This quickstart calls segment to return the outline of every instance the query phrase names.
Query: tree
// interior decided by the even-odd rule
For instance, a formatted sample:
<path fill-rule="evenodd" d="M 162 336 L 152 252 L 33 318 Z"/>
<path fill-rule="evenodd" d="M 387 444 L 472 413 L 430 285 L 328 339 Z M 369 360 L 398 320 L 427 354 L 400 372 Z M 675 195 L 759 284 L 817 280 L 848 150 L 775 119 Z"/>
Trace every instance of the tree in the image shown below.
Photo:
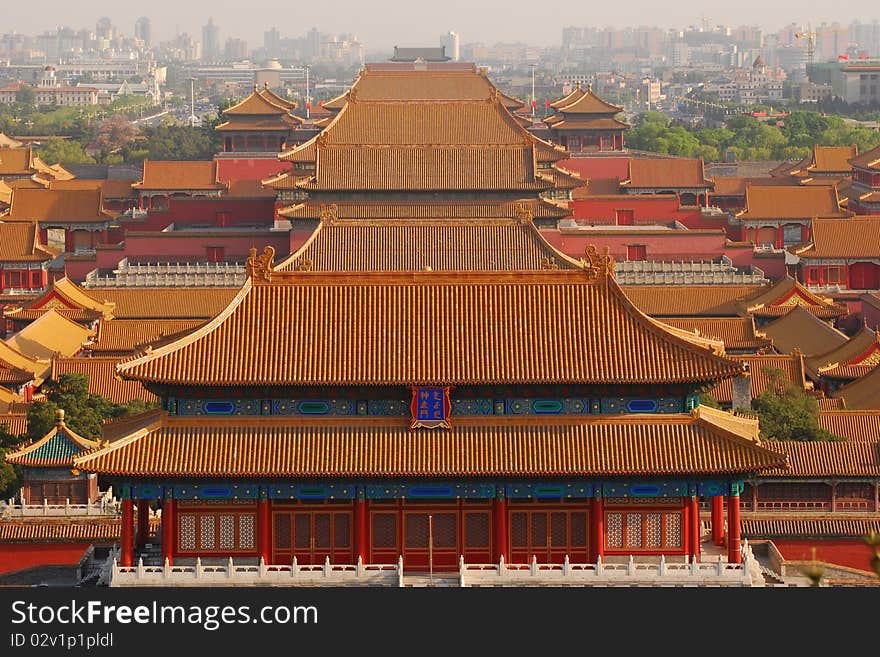
<path fill-rule="evenodd" d="M 81 374 L 69 373 L 63 375 L 56 381 L 50 379 L 43 383 L 42 390 L 46 396 L 46 401 L 32 404 L 28 412 L 28 430 L 27 437 L 33 441 L 47 434 L 56 423 L 56 413 L 59 408 L 65 410 L 65 424 L 72 430 L 83 437 L 95 440 L 101 436 L 101 425 L 104 420 L 128 416 L 152 408 L 156 404 L 147 404 L 140 400 L 134 400 L 127 404 L 116 404 L 106 398 L 88 392 L 88 376 Z"/>
<path fill-rule="evenodd" d="M 49 138 L 42 143 L 39 148 L 39 155 L 42 160 L 48 164 L 81 164 L 94 163 L 95 159 L 86 154 L 82 146 L 79 142 L 72 140 L 57 138 Z"/>
<path fill-rule="evenodd" d="M 98 123 L 95 128 L 88 146 L 89 150 L 93 152 L 103 161 L 108 155 L 117 151 L 128 145 L 137 135 L 137 131 L 130 121 L 120 114 L 116 114 Z"/>
<path fill-rule="evenodd" d="M 752 400 L 752 409 L 758 414 L 760 422 L 761 437 L 769 439 L 799 441 L 828 440 L 841 440 L 818 425 L 819 410 L 818 403 L 814 397 L 808 395 L 788 379 L 783 371 L 777 368 L 767 368 L 766 372 L 770 379 L 770 383 L 764 393 Z"/>
<path fill-rule="evenodd" d="M 27 85 L 22 85 L 16 92 L 16 103 L 27 109 L 33 109 L 36 105 L 36 93 L 34 89 Z"/>
<path fill-rule="evenodd" d="M 13 465 L 6 462 L 5 457 L 6 453 L 12 451 L 8 448 L 0 447 L 0 499 L 9 499 L 14 496 L 19 486 L 19 481 L 18 474 Z"/>

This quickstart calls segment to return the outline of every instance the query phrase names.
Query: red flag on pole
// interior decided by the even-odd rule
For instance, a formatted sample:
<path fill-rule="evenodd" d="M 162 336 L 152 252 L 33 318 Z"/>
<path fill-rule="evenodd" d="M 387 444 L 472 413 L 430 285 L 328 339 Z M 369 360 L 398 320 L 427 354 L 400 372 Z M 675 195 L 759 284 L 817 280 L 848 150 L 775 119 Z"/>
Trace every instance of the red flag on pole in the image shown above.
<path fill-rule="evenodd" d="M 534 100 L 532 100 L 531 104 L 533 108 L 536 108 L 537 106 L 537 102 Z"/>
<path fill-rule="evenodd" d="M 850 58 L 849 54 L 840 54 L 842 55 L 838 55 L 838 60 L 849 60 Z"/>
<path fill-rule="evenodd" d="M 549 99 L 547 100 L 545 100 L 545 108 L 549 109 L 551 105 Z"/>
<path fill-rule="evenodd" d="M 311 110 L 311 104 L 312 103 L 308 102 L 306 104 L 306 109 Z"/>

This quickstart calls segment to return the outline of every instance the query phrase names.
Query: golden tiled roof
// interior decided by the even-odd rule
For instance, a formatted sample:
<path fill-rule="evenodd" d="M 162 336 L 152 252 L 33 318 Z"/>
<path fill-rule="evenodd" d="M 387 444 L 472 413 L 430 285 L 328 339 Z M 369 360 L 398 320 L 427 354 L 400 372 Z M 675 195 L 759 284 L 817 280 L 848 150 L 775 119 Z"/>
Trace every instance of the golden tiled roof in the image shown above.
<path fill-rule="evenodd" d="M 222 190 L 226 188 L 225 184 L 219 181 L 216 161 L 155 161 L 145 160 L 143 164 L 144 169 L 143 180 L 132 185 L 133 189 L 154 190 Z"/>
<path fill-rule="evenodd" d="M 751 393 L 753 399 L 759 396 L 769 389 L 772 382 L 769 370 L 777 369 L 782 370 L 784 378 L 802 390 L 807 390 L 808 386 L 805 378 L 803 354 L 796 354 L 790 355 L 738 355 L 729 357 L 748 364 L 750 369 Z M 731 404 L 733 392 L 732 380 L 724 380 L 715 385 L 709 392 L 715 399 L 724 404 Z"/>
<path fill-rule="evenodd" d="M 832 397 L 845 399 L 846 409 L 880 409 L 880 367 L 875 367 L 871 372 L 831 393 Z"/>
<path fill-rule="evenodd" d="M 84 438 L 66 426 L 63 420 L 64 414 L 59 410 L 56 425 L 42 438 L 19 447 L 5 455 L 6 462 L 16 465 L 32 467 L 72 467 L 75 456 L 90 452 L 99 446 L 98 442 Z"/>
<path fill-rule="evenodd" d="M 3 315 L 8 318 L 27 321 L 37 319 L 50 310 L 54 310 L 68 319 L 75 321 L 89 321 L 101 318 L 109 318 L 113 316 L 114 305 L 103 300 L 98 300 L 90 296 L 81 288 L 67 278 L 67 276 L 53 282 L 50 287 L 37 298 L 22 306 L 9 304 L 4 308 Z"/>
<path fill-rule="evenodd" d="M 808 356 L 822 353 L 843 344 L 848 340 L 847 336 L 817 317 L 803 306 L 797 305 L 788 313 L 764 326 L 761 330 L 772 339 L 774 348 L 782 353 L 791 353 L 795 348 Z"/>
<path fill-rule="evenodd" d="M 13 543 L 49 542 L 57 543 L 70 542 L 88 543 L 97 541 L 111 543 L 119 540 L 121 525 L 118 518 L 91 517 L 87 519 L 59 518 L 42 518 L 0 521 L 0 542 Z M 151 520 L 151 533 L 156 534 L 159 525 L 158 520 Z"/>
<path fill-rule="evenodd" d="M 836 398 L 821 396 L 816 398 L 820 411 L 820 412 L 845 410 L 845 404 L 843 398 Z"/>
<path fill-rule="evenodd" d="M 742 517 L 741 522 L 741 533 L 743 537 L 751 539 L 785 537 L 810 538 L 820 538 L 843 537 L 862 538 L 872 531 L 880 532 L 880 519 L 856 518 L 842 518 L 838 516 L 831 518 L 799 518 L 795 517 L 773 518 L 750 518 Z"/>
<path fill-rule="evenodd" d="M 96 336 L 93 343 L 87 349 L 95 355 L 123 355 L 130 354 L 142 347 L 159 339 L 181 334 L 202 325 L 205 320 L 195 319 L 186 320 L 164 319 L 148 319 L 128 320 L 115 319 L 110 321 L 104 320 L 98 323 Z"/>
<path fill-rule="evenodd" d="M 864 153 L 850 159 L 849 162 L 853 166 L 866 169 L 880 170 L 880 144 L 874 148 Z"/>
<path fill-rule="evenodd" d="M 493 272 L 367 272 L 355 274 L 301 271 L 270 274 L 282 282 L 263 284 L 249 279 L 228 308 L 208 324 L 176 342 L 120 366 L 120 373 L 127 378 L 170 383 L 293 385 L 459 383 L 592 382 L 612 383 L 710 381 L 738 374 L 740 366 L 668 333 L 636 310 L 623 295 L 602 263 L 586 271 L 517 272 L 503 276 Z"/>
<path fill-rule="evenodd" d="M 570 105 L 584 96 L 586 92 L 584 92 L 579 82 L 574 89 L 567 95 L 550 103 L 550 107 L 557 109 L 565 106 Z"/>
<path fill-rule="evenodd" d="M 816 477 L 880 477 L 880 442 L 874 441 L 780 441 L 766 440 L 761 443 L 767 449 L 788 455 L 788 469 L 771 470 L 764 473 L 764 476 L 773 477 L 811 478 Z"/>
<path fill-rule="evenodd" d="M 576 269 L 579 265 L 548 245 L 532 222 L 513 219 L 488 219 L 466 220 L 458 219 L 416 220 L 387 219 L 324 221 L 304 246 L 277 266 L 278 270 L 308 269 L 315 271 L 460 271 L 487 270 L 504 272 L 555 268 Z"/>
<path fill-rule="evenodd" d="M 25 223 L 0 223 L 0 262 L 41 262 L 53 259 L 57 254 L 39 243 L 39 235 L 36 223 Z"/>
<path fill-rule="evenodd" d="M 24 370 L 14 366 L 0 359 L 0 385 L 14 388 L 30 382 L 34 380 L 34 373 L 30 371 Z"/>
<path fill-rule="evenodd" d="M 645 158 L 629 158 L 627 179 L 621 182 L 622 187 L 637 188 L 668 189 L 673 190 L 679 188 L 712 188 L 713 183 L 705 177 L 703 159 L 673 158 L 653 159 Z"/>
<path fill-rule="evenodd" d="M 746 187 L 750 185 L 777 186 L 788 183 L 787 181 L 777 178 L 734 177 L 720 176 L 713 176 L 714 189 L 711 195 L 714 198 L 720 196 L 744 196 Z"/>
<path fill-rule="evenodd" d="M 32 373 L 36 385 L 41 384 L 43 380 L 48 374 L 51 368 L 51 363 L 48 359 L 36 358 L 26 355 L 14 348 L 4 340 L 0 340 L 0 361 L 13 368 Z"/>
<path fill-rule="evenodd" d="M 858 378 L 866 374 L 880 363 L 880 338 L 876 332 L 869 328 L 863 326 L 860 331 L 843 343 L 819 354 L 806 359 L 807 372 L 815 379 L 821 377 L 844 378 Z M 861 370 L 857 368 L 852 370 L 852 366 L 862 366 Z M 845 370 L 848 365 L 851 370 L 848 374 Z"/>
<path fill-rule="evenodd" d="M 319 150 L 315 180 L 297 185 L 304 189 L 327 190 L 400 190 L 404 191 L 431 190 L 530 190 L 541 191 L 551 188 L 551 183 L 537 179 L 533 147 L 515 146 L 398 146 L 392 149 L 384 146 L 353 147 L 347 146 L 329 146 Z"/>
<path fill-rule="evenodd" d="M 98 288 L 89 290 L 87 294 L 96 300 L 113 304 L 113 316 L 118 319 L 209 319 L 224 309 L 238 292 L 238 288 Z"/>
<path fill-rule="evenodd" d="M 551 125 L 554 130 L 619 130 L 631 127 L 630 125 L 615 118 L 599 117 L 578 117 L 565 118 L 558 120 Z"/>
<path fill-rule="evenodd" d="M 856 216 L 851 219 L 844 220 L 826 219 L 813 219 L 812 224 L 812 242 L 807 248 L 797 251 L 798 256 L 805 259 L 816 258 L 880 258 L 880 216 Z"/>
<path fill-rule="evenodd" d="M 285 114 L 277 117 L 236 117 L 217 125 L 214 129 L 219 132 L 232 131 L 257 131 L 261 132 L 266 131 L 289 131 L 295 128 L 299 123 L 290 115 Z"/>
<path fill-rule="evenodd" d="M 38 170 L 34 166 L 32 148 L 30 146 L 23 148 L 4 148 L 0 149 L 0 176 L 7 175 L 29 175 L 34 173 Z"/>
<path fill-rule="evenodd" d="M 738 219 L 745 221 L 767 219 L 779 220 L 790 219 L 843 218 L 851 217 L 853 213 L 841 209 L 837 189 L 834 185 L 808 186 L 797 185 L 787 186 L 750 186 L 746 187 L 745 209 L 736 215 Z"/>
<path fill-rule="evenodd" d="M 410 431 L 408 419 L 302 421 L 298 420 L 217 418 L 210 421 L 164 417 L 159 424 L 136 432 L 76 461 L 77 467 L 90 472 L 136 476 L 253 476 L 288 477 L 391 476 L 599 476 L 753 472 L 785 465 L 785 456 L 765 450 L 760 444 L 695 414 L 542 419 L 536 423 L 527 423 L 518 418 L 458 418 L 454 431 Z"/>
<path fill-rule="evenodd" d="M 54 180 L 49 183 L 49 190 L 68 190 L 91 189 L 101 189 L 102 191 L 104 200 L 111 199 L 124 199 L 134 196 L 134 190 L 131 188 L 134 181 L 123 179 L 74 179 L 70 180 Z"/>
<path fill-rule="evenodd" d="M 13 191 L 9 213 L 3 221 L 12 221 L 68 224 L 73 223 L 105 223 L 110 221 L 116 216 L 103 210 L 103 195 L 101 189 L 56 190 L 19 188 Z"/>
<path fill-rule="evenodd" d="M 25 144 L 12 138 L 0 131 L 0 149 L 15 149 L 20 148 Z"/>
<path fill-rule="evenodd" d="M 753 318 L 749 317 L 721 318 L 705 317 L 672 317 L 661 320 L 664 324 L 705 337 L 722 340 L 726 349 L 747 350 L 755 350 L 769 347 L 773 342 L 761 332 L 756 331 Z"/>
<path fill-rule="evenodd" d="M 50 310 L 5 340 L 9 346 L 32 358 L 50 359 L 56 355 L 71 356 L 82 350 L 84 344 L 90 341 L 95 332 L 67 318 L 54 310 Z"/>
<path fill-rule="evenodd" d="M 819 420 L 819 426 L 837 436 L 852 441 L 871 441 L 880 443 L 880 410 L 843 410 L 825 411 L 820 409 Z"/>
<path fill-rule="evenodd" d="M 120 358 L 95 356 L 86 358 L 54 358 L 52 365 L 52 379 L 56 380 L 64 374 L 82 374 L 88 377 L 88 393 L 99 395 L 117 404 L 126 404 L 135 399 L 140 399 L 146 402 L 153 402 L 158 398 L 136 381 L 128 381 L 117 378 L 116 365 L 120 362 Z"/>
<path fill-rule="evenodd" d="M 260 115 L 281 116 L 289 113 L 290 108 L 273 101 L 272 98 L 256 89 L 243 100 L 235 105 L 223 110 L 223 114 L 227 116 L 253 116 Z"/>
<path fill-rule="evenodd" d="M 852 168 L 850 160 L 858 156 L 858 145 L 846 146 L 825 146 L 815 145 L 814 148 L 812 162 L 808 168 L 809 173 L 824 173 L 851 172 Z"/>
<path fill-rule="evenodd" d="M 5 413 L 0 415 L 0 425 L 6 425 L 7 431 L 14 436 L 23 436 L 27 434 L 27 413 Z"/>
<path fill-rule="evenodd" d="M 257 93 L 266 100 L 282 107 L 286 109 L 290 112 L 298 107 L 297 103 L 281 96 L 273 92 L 266 82 L 263 89 L 258 89 Z"/>
<path fill-rule="evenodd" d="M 279 215 L 292 219 L 300 219 L 307 218 L 318 219 L 329 212 L 334 212 L 337 219 L 390 219 L 411 220 L 434 219 L 461 219 L 465 220 L 506 218 L 513 219 L 524 212 L 530 213 L 533 218 L 562 218 L 570 215 L 571 211 L 543 199 L 527 198 L 521 200 L 511 201 L 453 201 L 431 202 L 389 202 L 385 203 L 367 202 L 343 202 L 328 204 L 308 201 L 294 205 L 279 211 Z"/>
<path fill-rule="evenodd" d="M 737 300 L 767 289 L 766 286 L 724 285 L 697 285 L 663 286 L 641 285 L 622 287 L 625 293 L 637 307 L 648 315 L 660 317 L 704 316 L 725 317 L 732 317 L 740 315 Z"/>
<path fill-rule="evenodd" d="M 849 313 L 846 306 L 834 303 L 832 299 L 813 293 L 793 278 L 786 276 L 770 286 L 759 289 L 753 294 L 742 297 L 737 304 L 741 314 L 747 313 L 760 317 L 780 317 L 788 313 L 796 307 L 801 306 L 819 318 L 830 318 L 843 316 Z"/>
<path fill-rule="evenodd" d="M 592 90 L 591 84 L 586 91 L 566 104 L 560 104 L 558 100 L 556 104 L 551 103 L 551 107 L 554 107 L 559 113 L 579 115 L 585 114 L 592 115 L 598 114 L 613 115 L 623 111 L 623 108 L 611 104 L 598 97 Z"/>

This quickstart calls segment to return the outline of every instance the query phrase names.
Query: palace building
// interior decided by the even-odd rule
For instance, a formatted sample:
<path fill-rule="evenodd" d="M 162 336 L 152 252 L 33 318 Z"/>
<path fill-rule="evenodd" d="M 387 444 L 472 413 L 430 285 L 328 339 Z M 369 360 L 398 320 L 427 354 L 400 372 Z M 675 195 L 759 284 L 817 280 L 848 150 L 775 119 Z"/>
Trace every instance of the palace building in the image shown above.
<path fill-rule="evenodd" d="M 321 136 L 280 156 L 294 162 L 294 171 L 270 183 L 293 202 L 285 214 L 312 227 L 312 234 L 294 254 L 276 264 L 272 248 L 250 254 L 247 281 L 225 309 L 203 325 L 116 365 L 119 377 L 142 385 L 161 400 L 161 409 L 107 427 L 105 444 L 75 458 L 76 469 L 106 478 L 123 500 L 118 577 L 140 578 L 151 509 L 161 509 L 161 555 L 158 567 L 173 586 L 176 565 L 234 560 L 263 564 L 398 564 L 406 571 L 456 570 L 463 564 L 592 563 L 630 558 L 698 562 L 703 554 L 700 500 L 711 506 L 713 541 L 732 568 L 741 568 L 739 497 L 746 479 L 765 470 L 785 470 L 787 456 L 762 444 L 756 421 L 699 406 L 698 394 L 725 380 L 745 380 L 743 365 L 724 356 L 718 343 L 662 324 L 637 310 L 613 279 L 613 259 L 590 248 L 577 260 L 552 249 L 536 225 L 542 215 L 559 209 L 543 195 L 560 189 L 554 162 L 566 154 L 531 135 L 515 120 L 482 74 L 458 68 L 434 82 L 420 70 L 382 67 L 365 72 Z M 370 96 L 382 84 L 391 97 Z"/>

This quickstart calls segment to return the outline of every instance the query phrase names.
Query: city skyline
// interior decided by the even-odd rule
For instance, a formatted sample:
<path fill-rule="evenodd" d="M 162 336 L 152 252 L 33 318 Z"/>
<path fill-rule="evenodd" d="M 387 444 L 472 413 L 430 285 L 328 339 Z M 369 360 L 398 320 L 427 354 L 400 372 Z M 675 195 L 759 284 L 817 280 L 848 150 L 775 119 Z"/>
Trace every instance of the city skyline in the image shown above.
<path fill-rule="evenodd" d="M 36 34 L 67 26 L 77 29 L 93 26 L 100 18 L 107 17 L 124 35 L 134 35 L 134 22 L 144 15 L 150 19 L 153 43 L 170 39 L 177 34 L 188 33 L 199 39 L 204 25 L 212 18 L 222 44 L 229 37 L 245 39 L 252 47 L 262 42 L 264 32 L 275 26 L 283 36 L 302 34 L 313 27 L 322 32 L 354 34 L 371 49 L 389 49 L 395 45 L 414 46 L 439 44 L 442 35 L 451 30 L 460 33 L 462 42 L 523 42 L 539 46 L 559 45 L 563 28 L 568 26 L 624 29 L 628 27 L 650 26 L 666 29 L 682 29 L 705 22 L 710 26 L 756 25 L 770 33 L 792 24 L 849 23 L 856 20 L 865 24 L 878 20 L 878 15 L 864 15 L 864 6 L 852 0 L 845 0 L 819 12 L 807 12 L 802 5 L 791 0 L 769 7 L 755 0 L 745 0 L 736 5 L 707 9 L 698 13 L 681 3 L 661 9 L 642 0 L 623 6 L 589 7 L 567 0 L 557 3 L 549 19 L 536 22 L 531 5 L 490 0 L 477 6 L 454 0 L 441 6 L 412 7 L 390 0 L 380 0 L 367 4 L 341 0 L 331 14 L 318 7 L 297 7 L 295 19 L 288 21 L 289 5 L 269 1 L 256 16 L 208 3 L 193 3 L 182 6 L 162 0 L 152 3 L 146 12 L 143 7 L 126 7 L 91 1 L 79 2 L 74 6 L 50 0 L 47 11 L 37 14 L 20 5 L 8 7 L 5 14 L 7 30 L 27 34 Z M 173 15 L 173 20 L 162 19 L 162 14 Z"/>

